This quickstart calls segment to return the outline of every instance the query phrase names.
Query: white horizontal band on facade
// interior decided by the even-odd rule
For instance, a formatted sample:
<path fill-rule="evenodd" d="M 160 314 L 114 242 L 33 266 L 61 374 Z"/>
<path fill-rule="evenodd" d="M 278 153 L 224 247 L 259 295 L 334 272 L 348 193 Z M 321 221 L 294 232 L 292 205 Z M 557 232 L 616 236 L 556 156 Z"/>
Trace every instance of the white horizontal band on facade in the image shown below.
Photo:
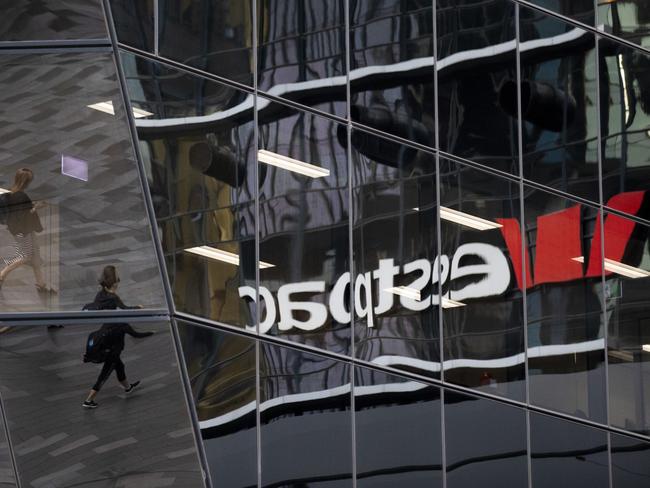
<path fill-rule="evenodd" d="M 349 393 L 351 389 L 349 384 L 333 388 L 311 392 L 280 396 L 260 404 L 260 411 L 265 411 L 277 406 L 332 398 Z M 600 350 L 604 350 L 605 344 L 604 338 L 579 343 L 558 345 L 537 346 L 528 349 L 528 357 L 533 358 L 558 356 Z M 510 357 L 487 360 L 458 359 L 448 360 L 443 363 L 445 370 L 460 368 L 492 369 L 509 367 L 524 363 L 526 357 L 523 352 Z M 373 395 L 382 393 L 411 392 L 426 388 L 431 385 L 412 381 L 405 382 L 363 386 L 355 386 L 354 391 L 355 397 Z M 378 357 L 371 361 L 374 364 L 388 366 L 408 366 L 425 371 L 440 372 L 440 363 L 401 356 L 385 356 Z M 226 414 L 199 422 L 200 429 L 208 429 L 229 423 L 255 411 L 256 402 L 251 402 Z"/>
<path fill-rule="evenodd" d="M 153 127 L 173 127 L 222 121 L 243 113 L 254 108 L 254 96 L 249 94 L 244 101 L 237 105 L 228 109 L 208 115 L 160 119 L 135 119 L 136 126 L 144 128 Z M 350 71 L 350 81 L 356 81 L 368 77 L 386 74 L 403 73 L 433 67 L 434 63 L 434 57 L 423 57 L 386 65 L 369 66 L 355 69 Z M 461 63 L 478 59 L 495 57 L 516 49 L 516 40 L 512 40 L 492 46 L 455 53 L 438 61 L 435 71 L 441 71 Z M 276 97 L 284 97 L 292 93 L 327 88 L 335 88 L 345 86 L 347 82 L 347 76 L 335 76 L 321 79 L 275 85 L 265 92 Z M 558 46 L 575 41 L 584 36 L 593 35 L 588 31 L 578 28 L 574 28 L 567 32 L 556 36 L 535 40 L 520 42 L 520 53 L 554 46 Z M 262 97 L 258 97 L 258 111 L 269 105 L 271 101 Z"/>

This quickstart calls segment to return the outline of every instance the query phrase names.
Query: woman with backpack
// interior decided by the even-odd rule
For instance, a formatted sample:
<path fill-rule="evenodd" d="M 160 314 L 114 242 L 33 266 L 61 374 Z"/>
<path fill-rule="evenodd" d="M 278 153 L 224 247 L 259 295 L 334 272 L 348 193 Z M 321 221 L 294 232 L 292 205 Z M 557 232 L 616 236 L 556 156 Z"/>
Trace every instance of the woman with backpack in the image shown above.
<path fill-rule="evenodd" d="M 150 337 L 155 332 L 138 332 L 131 325 L 124 323 L 103 324 L 101 328 L 90 336 L 95 343 L 87 346 L 87 352 L 84 358 L 84 362 L 103 362 L 103 367 L 96 381 L 82 405 L 85 408 L 95 409 L 98 405 L 94 400 L 105 382 L 115 370 L 119 382 L 127 394 L 132 392 L 141 382 L 128 383 L 125 371 L 125 366 L 120 357 L 125 345 L 124 339 L 126 334 L 136 338 Z M 84 306 L 84 310 L 105 310 L 142 308 L 142 306 L 128 306 L 124 304 L 116 292 L 120 280 L 115 266 L 106 266 L 103 270 L 100 280 L 101 289 L 97 294 L 93 302 Z M 97 357 L 87 357 L 91 354 Z"/>
<path fill-rule="evenodd" d="M 0 272 L 0 289 L 8 274 L 23 264 L 31 264 L 36 281 L 35 285 L 38 292 L 45 293 L 57 293 L 54 289 L 47 287 L 44 280 L 39 246 L 36 234 L 43 230 L 37 209 L 44 205 L 42 202 L 34 204 L 25 191 L 33 180 L 33 171 L 28 168 L 22 168 L 16 171 L 14 182 L 9 193 L 3 200 L 6 207 L 6 224 L 15 241 L 14 255 L 8 258 L 4 258 L 4 267 Z"/>

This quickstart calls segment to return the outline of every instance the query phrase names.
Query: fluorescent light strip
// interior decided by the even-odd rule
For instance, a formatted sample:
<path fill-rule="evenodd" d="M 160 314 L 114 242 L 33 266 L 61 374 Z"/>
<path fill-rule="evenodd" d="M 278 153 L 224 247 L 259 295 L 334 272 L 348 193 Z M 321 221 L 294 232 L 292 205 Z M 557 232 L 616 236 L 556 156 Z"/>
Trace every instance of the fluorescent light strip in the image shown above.
<path fill-rule="evenodd" d="M 501 228 L 501 224 L 480 218 L 469 214 L 445 207 L 441 206 L 440 209 L 440 218 L 481 231 L 485 230 Z"/>
<path fill-rule="evenodd" d="M 421 301 L 421 296 L 420 291 L 415 289 L 404 286 L 399 286 L 397 287 L 393 287 L 385 289 L 384 291 L 409 298 L 417 301 Z"/>
<path fill-rule="evenodd" d="M 3 188 L 0 188 L 0 194 L 11 193 L 11 191 Z"/>
<path fill-rule="evenodd" d="M 650 344 L 646 344 L 642 345 L 642 350 L 646 352 L 650 352 Z"/>
<path fill-rule="evenodd" d="M 115 115 L 114 105 L 113 107 L 112 101 L 106 101 L 86 106 L 89 108 L 113 115 Z M 153 115 L 153 113 L 134 107 L 133 110 L 133 114 L 134 118 L 142 118 L 147 117 Z"/>
<path fill-rule="evenodd" d="M 637 267 L 630 266 L 620 262 L 606 258 L 604 260 L 604 266 L 605 270 L 633 279 L 650 277 L 650 272 Z M 584 263 L 584 256 L 573 257 L 572 260 L 582 263 Z"/>
<path fill-rule="evenodd" d="M 330 172 L 329 170 L 291 158 L 265 150 L 258 150 L 258 160 L 264 163 L 314 178 L 329 176 Z"/>
<path fill-rule="evenodd" d="M 196 247 L 185 249 L 186 252 L 198 255 L 223 262 L 224 262 L 238 266 L 240 265 L 240 260 L 239 255 L 218 249 L 208 246 L 200 246 Z M 262 269 L 274 267 L 276 265 L 260 261 L 259 268 Z"/>
<path fill-rule="evenodd" d="M 446 297 L 442 297 L 442 308 L 455 308 L 465 306 L 467 305 L 463 303 L 455 300 L 450 299 Z"/>

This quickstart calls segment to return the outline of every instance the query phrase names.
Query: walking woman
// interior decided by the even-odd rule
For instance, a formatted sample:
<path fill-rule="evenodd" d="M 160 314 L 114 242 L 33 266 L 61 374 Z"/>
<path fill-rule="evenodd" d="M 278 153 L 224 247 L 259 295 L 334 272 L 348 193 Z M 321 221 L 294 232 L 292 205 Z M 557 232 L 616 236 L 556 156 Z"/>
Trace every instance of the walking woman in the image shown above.
<path fill-rule="evenodd" d="M 31 265 L 34 273 L 37 291 L 43 293 L 57 293 L 53 289 L 46 286 L 43 275 L 39 244 L 36 234 L 43 230 L 37 211 L 43 204 L 34 204 L 25 191 L 33 180 L 33 172 L 28 168 L 21 168 L 16 172 L 14 183 L 7 198 L 7 226 L 15 241 L 14 255 L 8 258 L 4 258 L 4 266 L 0 273 L 0 289 L 8 274 L 22 265 L 27 264 Z"/>
<path fill-rule="evenodd" d="M 139 332 L 127 323 L 110 323 L 102 325 L 98 332 L 104 337 L 102 347 L 109 350 L 101 371 L 96 381 L 82 405 L 85 408 L 95 409 L 98 405 L 94 400 L 105 382 L 115 370 L 117 379 L 127 394 L 132 392 L 141 382 L 128 383 L 126 375 L 125 366 L 120 357 L 125 345 L 124 339 L 126 334 L 136 338 L 150 337 L 154 332 Z M 93 302 L 84 306 L 84 310 L 97 310 L 132 309 L 142 308 L 142 306 L 128 306 L 124 304 L 116 292 L 120 280 L 115 266 L 106 266 L 103 270 L 100 280 L 101 289 L 97 294 Z"/>

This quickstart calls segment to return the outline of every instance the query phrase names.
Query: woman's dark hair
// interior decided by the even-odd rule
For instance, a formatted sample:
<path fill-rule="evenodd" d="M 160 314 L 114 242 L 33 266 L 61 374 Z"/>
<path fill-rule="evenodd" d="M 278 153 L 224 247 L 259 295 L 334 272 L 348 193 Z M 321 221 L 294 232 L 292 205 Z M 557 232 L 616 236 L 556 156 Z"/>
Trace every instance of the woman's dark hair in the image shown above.
<path fill-rule="evenodd" d="M 99 280 L 99 284 L 105 289 L 109 289 L 113 288 L 116 283 L 119 283 L 120 279 L 117 275 L 116 267 L 112 265 L 104 266 L 101 276 Z"/>

